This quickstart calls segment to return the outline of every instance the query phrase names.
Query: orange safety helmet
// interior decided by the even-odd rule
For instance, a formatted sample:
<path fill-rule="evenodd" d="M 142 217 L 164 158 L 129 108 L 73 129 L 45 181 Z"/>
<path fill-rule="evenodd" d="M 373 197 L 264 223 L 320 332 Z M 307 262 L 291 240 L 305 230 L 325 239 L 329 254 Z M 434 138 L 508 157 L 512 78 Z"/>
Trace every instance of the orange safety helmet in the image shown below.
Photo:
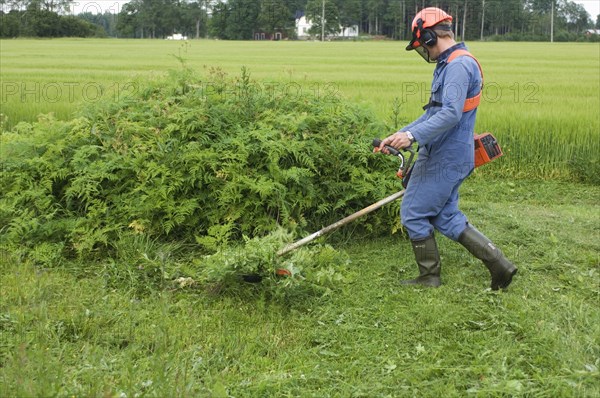
<path fill-rule="evenodd" d="M 428 62 L 435 62 L 435 60 L 431 60 L 427 48 L 433 46 L 437 43 L 437 35 L 432 28 L 442 22 L 447 21 L 451 22 L 453 20 L 452 16 L 440 9 L 435 7 L 429 7 L 418 12 L 413 20 L 411 28 L 412 28 L 413 36 L 411 41 L 406 48 L 407 51 L 416 50 Z M 451 30 L 451 27 L 447 26 L 441 26 L 437 29 Z"/>

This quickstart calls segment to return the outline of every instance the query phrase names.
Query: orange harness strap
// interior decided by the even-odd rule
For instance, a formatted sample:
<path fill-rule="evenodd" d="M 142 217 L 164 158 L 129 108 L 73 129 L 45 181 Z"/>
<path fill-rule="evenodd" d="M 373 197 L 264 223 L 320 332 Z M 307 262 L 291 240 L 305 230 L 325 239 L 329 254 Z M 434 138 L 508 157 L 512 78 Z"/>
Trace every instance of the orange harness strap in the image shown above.
<path fill-rule="evenodd" d="M 447 63 L 451 62 L 455 59 L 460 56 L 468 56 L 472 58 L 477 64 L 481 73 L 482 81 L 481 89 L 483 89 L 483 71 L 480 64 L 476 58 L 472 54 L 466 50 L 462 49 L 458 49 L 451 53 L 448 58 Z M 465 104 L 462 112 L 467 112 L 473 110 L 479 106 L 481 99 L 481 90 L 476 96 L 469 98 L 465 99 Z"/>

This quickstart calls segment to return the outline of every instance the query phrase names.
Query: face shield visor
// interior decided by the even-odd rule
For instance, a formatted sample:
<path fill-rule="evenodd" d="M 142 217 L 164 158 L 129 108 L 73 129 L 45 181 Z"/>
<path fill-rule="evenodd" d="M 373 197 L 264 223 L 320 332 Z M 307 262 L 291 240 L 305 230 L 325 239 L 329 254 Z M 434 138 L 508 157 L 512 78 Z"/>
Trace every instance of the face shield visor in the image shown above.
<path fill-rule="evenodd" d="M 421 45 L 421 44 L 418 39 L 414 38 L 407 47 L 406 49 L 407 51 L 414 50 L 427 62 L 430 63 L 436 63 L 437 59 L 432 58 L 428 49 L 427 46 Z"/>
<path fill-rule="evenodd" d="M 431 63 L 435 63 L 437 60 L 432 58 L 427 47 L 421 43 L 419 37 L 417 37 L 418 33 L 418 29 L 416 27 L 413 31 L 413 37 L 409 44 L 407 45 L 406 50 L 408 51 L 415 50 L 426 62 Z"/>
<path fill-rule="evenodd" d="M 453 27 L 445 25 L 436 25 L 435 29 L 428 29 L 424 31 L 421 24 L 413 30 L 413 35 L 412 39 L 406 48 L 407 51 L 414 50 L 428 63 L 437 63 L 437 57 L 433 57 L 430 52 L 430 47 L 422 42 L 429 43 L 433 47 L 437 41 L 437 35 L 436 30 L 445 31 L 451 31 Z"/>

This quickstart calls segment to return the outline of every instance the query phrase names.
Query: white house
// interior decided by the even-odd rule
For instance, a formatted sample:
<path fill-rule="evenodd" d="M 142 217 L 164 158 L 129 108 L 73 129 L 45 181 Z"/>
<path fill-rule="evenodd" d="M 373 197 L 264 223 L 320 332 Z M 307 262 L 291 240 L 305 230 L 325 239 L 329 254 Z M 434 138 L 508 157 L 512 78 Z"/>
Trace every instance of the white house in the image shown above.
<path fill-rule="evenodd" d="M 176 33 L 174 34 L 166 37 L 166 40 L 187 40 L 188 38 L 188 37 L 178 33 Z"/>
<path fill-rule="evenodd" d="M 297 37 L 300 39 L 305 39 L 309 37 L 310 37 L 309 30 L 312 26 L 312 22 L 311 24 L 307 19 L 306 16 L 301 16 L 300 18 L 296 19 L 296 27 Z"/>
<path fill-rule="evenodd" d="M 358 37 L 359 35 L 359 29 L 358 25 L 352 25 L 354 26 L 343 28 L 341 31 L 341 36 L 344 37 Z"/>
<path fill-rule="evenodd" d="M 298 39 L 306 39 L 310 38 L 311 34 L 309 32 L 310 28 L 314 25 L 304 15 L 296 19 L 296 31 Z M 353 25 L 355 26 L 344 28 L 343 29 L 340 25 L 339 32 L 333 36 L 340 37 L 347 37 L 351 38 L 359 36 L 359 29 L 358 25 Z"/>

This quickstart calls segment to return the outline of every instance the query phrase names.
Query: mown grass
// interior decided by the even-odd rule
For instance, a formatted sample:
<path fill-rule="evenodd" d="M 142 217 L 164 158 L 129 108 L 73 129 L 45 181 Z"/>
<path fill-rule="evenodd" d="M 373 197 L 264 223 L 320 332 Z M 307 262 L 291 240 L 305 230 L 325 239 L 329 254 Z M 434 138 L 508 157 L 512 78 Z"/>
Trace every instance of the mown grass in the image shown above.
<path fill-rule="evenodd" d="M 438 238 L 442 255 L 444 285 L 436 290 L 400 286 L 397 280 L 415 275 L 411 247 L 401 237 L 356 241 L 348 229 L 328 239 L 349 254 L 351 263 L 333 271 L 337 277 L 325 294 L 300 284 L 274 295 L 259 284 L 243 284 L 226 294 L 217 296 L 200 286 L 177 289 L 170 284 L 157 291 L 109 287 L 106 276 L 111 264 L 81 265 L 65 262 L 60 268 L 46 269 L 34 264 L 21 264 L 12 254 L 3 252 L 0 312 L 0 396 L 130 396 L 315 396 L 497 396 L 592 397 L 600 395 L 599 379 L 600 351 L 598 187 L 524 180 L 487 182 L 475 177 L 463 186 L 463 207 L 474 224 L 487 233 L 519 267 L 519 273 L 507 292 L 490 292 L 487 270 L 464 250 L 448 239 Z"/>
<path fill-rule="evenodd" d="M 433 66 L 428 66 L 415 54 L 407 53 L 400 42 L 380 42 L 376 43 L 264 42 L 191 41 L 186 43 L 154 40 L 62 40 L 4 40 L 0 42 L 2 79 L 1 96 L 5 127 L 9 128 L 18 122 L 34 120 L 38 114 L 52 112 L 59 118 L 71 118 L 78 106 L 95 103 L 99 97 L 123 97 L 137 90 L 145 77 L 181 67 L 179 59 L 195 70 L 220 68 L 226 73 L 237 75 L 242 66 L 247 66 L 266 96 L 281 92 L 291 95 L 340 95 L 353 102 L 360 102 L 390 122 L 391 130 L 396 123 L 392 119 L 395 101 L 400 102 L 398 127 L 418 116 L 427 100 Z M 510 175 L 519 177 L 568 178 L 598 182 L 599 167 L 597 155 L 600 151 L 600 122 L 594 110 L 600 108 L 598 64 L 600 60 L 597 43 L 483 43 L 468 43 L 483 65 L 486 79 L 485 104 L 479 108 L 477 132 L 491 131 L 500 139 L 506 153 L 511 155 L 502 163 L 489 167 L 498 175 Z M 206 89 L 211 90 L 211 81 L 206 81 Z"/>

